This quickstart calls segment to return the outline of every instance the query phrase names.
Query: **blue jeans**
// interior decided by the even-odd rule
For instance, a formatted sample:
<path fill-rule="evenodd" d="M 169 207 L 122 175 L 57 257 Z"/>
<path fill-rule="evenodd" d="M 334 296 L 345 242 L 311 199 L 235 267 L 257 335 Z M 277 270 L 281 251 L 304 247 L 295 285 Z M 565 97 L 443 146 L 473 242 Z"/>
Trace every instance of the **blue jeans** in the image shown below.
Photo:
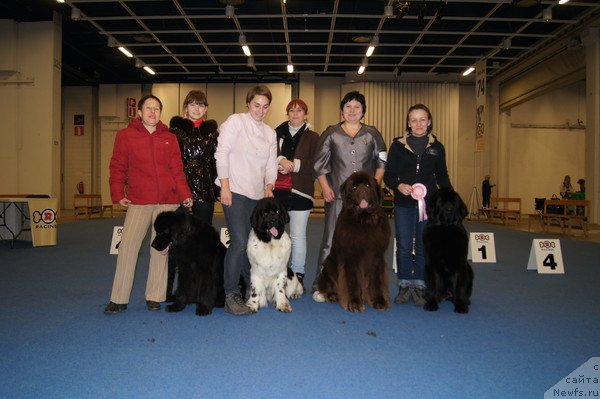
<path fill-rule="evenodd" d="M 291 261 L 291 268 L 293 272 L 305 274 L 305 265 L 307 249 L 306 230 L 309 217 L 311 210 L 303 210 L 301 211 L 289 211 L 290 221 L 290 236 L 292 244 Z"/>
<path fill-rule="evenodd" d="M 236 193 L 232 193 L 232 205 L 228 207 L 223 205 L 223 209 L 230 238 L 230 245 L 225 256 L 224 269 L 224 287 L 225 293 L 240 293 L 239 281 L 241 275 L 249 288 L 250 284 L 250 266 L 246 250 L 249 234 L 251 230 L 251 226 L 250 221 L 252 212 L 257 202 L 257 201 Z"/>
<path fill-rule="evenodd" d="M 423 232 L 427 221 L 418 222 L 418 207 L 411 208 L 396 206 L 394 207 L 395 217 L 395 231 L 397 247 L 396 257 L 398 282 L 401 287 L 412 285 L 419 287 L 425 287 L 425 261 L 423 245 Z M 414 258 L 413 255 L 413 239 L 414 241 Z"/>

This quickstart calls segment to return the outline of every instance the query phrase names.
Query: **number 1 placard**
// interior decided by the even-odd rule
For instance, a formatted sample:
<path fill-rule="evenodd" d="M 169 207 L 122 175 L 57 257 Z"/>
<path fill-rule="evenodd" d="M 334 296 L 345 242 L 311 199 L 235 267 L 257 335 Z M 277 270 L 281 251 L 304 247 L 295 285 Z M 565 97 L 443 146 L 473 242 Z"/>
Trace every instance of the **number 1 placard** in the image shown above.
<path fill-rule="evenodd" d="M 474 262 L 485 263 L 495 263 L 496 259 L 494 233 L 488 232 L 471 232 L 469 242 L 468 258 Z"/>
<path fill-rule="evenodd" d="M 564 274 L 564 267 L 563 263 L 560 243 L 560 239 L 533 239 L 531 250 L 527 267 L 527 270 L 537 270 L 538 273 L 543 274 Z"/>

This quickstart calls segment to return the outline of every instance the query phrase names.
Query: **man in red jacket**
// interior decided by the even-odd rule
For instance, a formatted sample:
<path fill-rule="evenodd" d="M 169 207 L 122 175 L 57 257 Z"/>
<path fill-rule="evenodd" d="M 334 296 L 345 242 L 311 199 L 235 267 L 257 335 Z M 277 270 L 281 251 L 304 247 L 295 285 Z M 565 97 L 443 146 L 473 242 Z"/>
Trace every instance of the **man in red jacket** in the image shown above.
<path fill-rule="evenodd" d="M 164 211 L 174 211 L 182 202 L 185 207 L 192 207 L 192 195 L 187 183 L 183 168 L 179 146 L 176 138 L 160 120 L 162 104 L 158 98 L 152 95 L 145 95 L 138 103 L 138 118 L 132 120 L 127 127 L 118 132 L 115 141 L 110 166 L 110 176 L 109 181 L 112 201 L 127 208 L 110 301 L 104 310 L 105 314 L 116 314 L 126 309 L 129 301 L 139 250 L 146 235 L 158 214 Z M 165 300 L 167 280 L 167 258 L 151 247 L 148 278 L 145 293 L 147 310 L 159 310 L 161 302 Z M 152 228 L 152 240 L 156 234 Z"/>

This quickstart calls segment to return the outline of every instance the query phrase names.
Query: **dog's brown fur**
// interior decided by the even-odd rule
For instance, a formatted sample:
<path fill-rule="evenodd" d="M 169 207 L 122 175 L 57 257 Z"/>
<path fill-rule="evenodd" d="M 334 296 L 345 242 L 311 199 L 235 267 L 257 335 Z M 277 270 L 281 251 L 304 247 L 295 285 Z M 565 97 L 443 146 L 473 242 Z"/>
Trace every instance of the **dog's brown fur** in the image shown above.
<path fill-rule="evenodd" d="M 367 173 L 358 172 L 351 175 L 342 185 L 341 190 L 343 206 L 337 221 L 332 242 L 331 252 L 324 262 L 322 271 L 317 282 L 317 288 L 328 302 L 337 302 L 345 309 L 352 312 L 361 312 L 365 310 L 365 302 L 376 309 L 384 310 L 389 308 L 389 277 L 384 256 L 390 240 L 391 232 L 387 215 L 381 205 L 382 199 L 382 191 L 374 178 Z M 359 206 L 362 201 L 369 205 L 365 207 Z"/>

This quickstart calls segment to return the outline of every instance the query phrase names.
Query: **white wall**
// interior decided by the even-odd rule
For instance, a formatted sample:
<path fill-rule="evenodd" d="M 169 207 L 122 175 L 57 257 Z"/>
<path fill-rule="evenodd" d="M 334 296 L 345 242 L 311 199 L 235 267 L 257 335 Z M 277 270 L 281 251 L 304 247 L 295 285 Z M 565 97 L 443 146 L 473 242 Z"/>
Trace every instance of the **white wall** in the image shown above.
<path fill-rule="evenodd" d="M 61 105 L 60 76 L 61 43 L 59 22 L 42 22 L 20 23 L 10 22 L 2 22 L 9 25 L 9 29 L 3 29 L 1 34 L 10 36 L 1 38 L 11 41 L 16 48 L 16 63 L 4 64 L 3 68 L 12 68 L 16 65 L 16 70 L 0 70 L 0 96 L 3 100 L 0 115 L 2 122 L 0 137 L 2 144 L 0 148 L 0 193 L 15 194 L 48 194 L 54 197 L 60 197 L 60 109 Z"/>
<path fill-rule="evenodd" d="M 96 120 L 94 105 L 97 89 L 87 86 L 85 87 L 64 87 L 63 92 L 63 136 L 62 140 L 63 162 L 63 201 L 61 205 L 61 209 L 73 209 L 73 195 L 78 192 L 76 187 L 78 182 L 84 182 L 85 194 L 93 194 L 97 193 L 93 180 L 93 149 Z M 84 124 L 83 136 L 75 135 L 74 115 L 84 115 Z"/>
<path fill-rule="evenodd" d="M 571 124 L 586 120 L 585 93 L 585 82 L 581 81 L 534 99 L 511 109 L 511 126 L 508 139 L 508 197 L 522 197 L 523 212 L 530 213 L 534 211 L 534 198 L 539 197 L 549 198 L 553 194 L 559 194 L 559 189 L 565 175 L 570 175 L 574 188 L 578 189 L 577 180 L 585 175 L 585 130 L 577 129 L 562 129 L 550 128 L 558 125 Z M 517 124 L 522 125 L 531 124 L 538 127 L 524 128 L 514 127 Z"/>

